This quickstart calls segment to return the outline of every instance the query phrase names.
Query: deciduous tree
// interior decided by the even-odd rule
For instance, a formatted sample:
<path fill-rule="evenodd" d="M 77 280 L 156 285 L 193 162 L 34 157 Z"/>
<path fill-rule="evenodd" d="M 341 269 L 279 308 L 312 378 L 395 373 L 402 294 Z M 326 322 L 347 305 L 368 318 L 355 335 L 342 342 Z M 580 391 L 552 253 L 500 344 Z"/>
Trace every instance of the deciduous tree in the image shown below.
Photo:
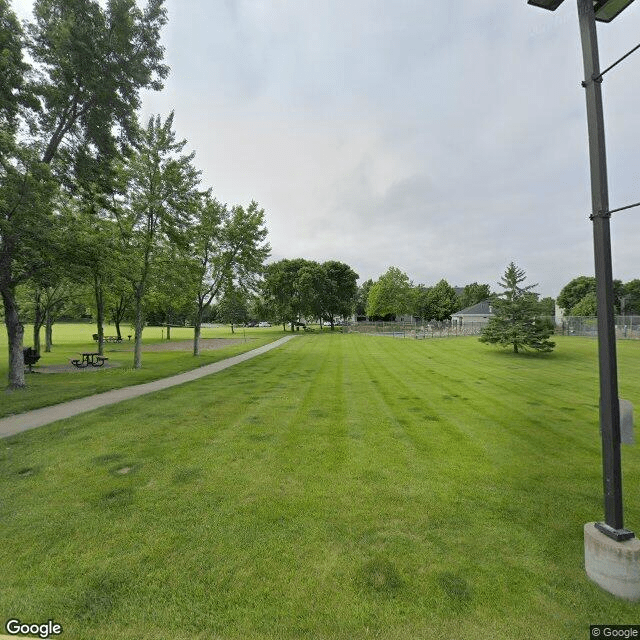
<path fill-rule="evenodd" d="M 0 22 L 4 51 L 1 57 L 3 99 L 0 103 L 2 131 L 0 135 L 0 286 L 9 338 L 9 387 L 24 387 L 24 365 L 22 355 L 23 329 L 15 302 L 16 287 L 37 273 L 49 261 L 44 252 L 53 248 L 48 236 L 53 226 L 50 199 L 54 191 L 51 173 L 69 186 L 95 172 L 96 165 L 107 166 L 108 160 L 119 153 L 121 145 L 132 138 L 136 128 L 136 111 L 140 105 L 139 93 L 142 88 L 159 89 L 169 70 L 162 62 L 163 51 L 158 33 L 167 20 L 162 0 L 150 0 L 143 10 L 131 0 L 110 0 L 104 9 L 97 0 L 35 0 L 33 22 L 28 27 L 26 41 L 5 0 L 0 0 Z M 22 53 L 25 49 L 33 65 L 33 80 L 27 81 L 27 67 Z"/>
<path fill-rule="evenodd" d="M 574 315 L 573 310 L 576 305 L 589 293 L 595 294 L 596 288 L 596 282 L 595 277 L 579 276 L 570 281 L 561 291 L 557 299 L 558 305 L 564 310 L 566 315 Z"/>
<path fill-rule="evenodd" d="M 622 314 L 623 310 L 626 315 L 640 315 L 640 279 L 634 279 L 624 284 L 623 289 L 623 294 L 625 297 L 624 310 L 620 309 Z"/>
<path fill-rule="evenodd" d="M 411 286 L 408 275 L 402 272 L 399 268 L 392 266 L 374 283 L 369 292 L 367 307 L 367 316 L 382 316 L 393 315 L 397 316 L 411 312 L 412 303 Z"/>
<path fill-rule="evenodd" d="M 571 308 L 571 315 L 581 317 L 592 317 L 597 315 L 597 306 L 596 291 L 590 291 L 576 304 Z"/>
<path fill-rule="evenodd" d="M 122 243 L 118 241 L 119 232 L 117 224 L 101 206 L 94 199 L 74 196 L 66 198 L 61 202 L 59 219 L 60 230 L 65 236 L 65 242 L 61 243 L 57 258 L 59 270 L 63 270 L 80 285 L 91 291 L 92 304 L 96 326 L 98 353 L 104 354 L 104 327 L 107 309 L 106 305 L 109 294 L 113 292 L 116 284 L 124 285 L 122 275 L 125 269 L 127 256 L 122 253 Z"/>
<path fill-rule="evenodd" d="M 240 288 L 236 288 L 231 284 L 225 288 L 224 294 L 217 307 L 218 319 L 223 322 L 229 323 L 231 327 L 231 332 L 234 333 L 234 326 L 243 323 L 247 322 L 249 315 L 249 304 L 247 292 Z"/>
<path fill-rule="evenodd" d="M 558 297 L 557 301 L 559 306 L 564 310 L 566 315 L 577 316 L 596 315 L 596 277 L 580 276 L 571 281 L 563 288 Z M 614 307 L 614 313 L 619 313 L 621 308 L 621 300 L 625 293 L 624 285 L 618 278 L 613 281 Z"/>
<path fill-rule="evenodd" d="M 193 352 L 194 356 L 199 355 L 199 341 L 202 322 L 206 310 L 216 298 L 222 298 L 227 290 L 255 291 L 258 287 L 258 279 L 264 269 L 264 262 L 269 255 L 271 249 L 269 243 L 265 241 L 267 234 L 263 209 L 253 200 L 246 209 L 240 205 L 236 205 L 230 210 L 207 194 L 198 210 L 197 221 L 191 233 L 190 251 L 194 287 L 192 291 L 195 302 L 194 321 L 194 341 Z"/>
<path fill-rule="evenodd" d="M 297 273 L 296 280 L 293 287 L 299 292 L 300 308 L 299 315 L 309 319 L 320 319 L 321 327 L 326 313 L 330 284 L 327 278 L 327 274 L 318 262 L 306 260 Z"/>
<path fill-rule="evenodd" d="M 458 309 L 459 304 L 458 297 L 455 290 L 446 280 L 442 279 L 433 287 L 428 290 L 427 297 L 428 307 L 432 315 L 427 319 L 441 321 L 450 319 L 452 314 Z"/>
<path fill-rule="evenodd" d="M 366 311 L 368 300 L 369 291 L 375 282 L 371 279 L 367 279 L 363 284 L 358 287 L 355 310 L 358 316 L 366 316 Z"/>
<path fill-rule="evenodd" d="M 25 36 L 16 17 L 6 0 L 0 0 L 0 289 L 9 344 L 8 383 L 11 389 L 25 386 L 23 351 L 24 328 L 20 315 L 17 297 L 18 287 L 28 281 L 38 269 L 49 262 L 42 254 L 51 245 L 41 242 L 51 230 L 48 202 L 54 187 L 48 167 L 40 162 L 37 146 L 22 141 L 22 127 L 27 113 L 32 114 L 39 107 L 33 84 L 28 81 L 29 66 L 24 60 L 26 45 Z"/>
<path fill-rule="evenodd" d="M 324 274 L 324 284 L 325 288 L 323 296 L 324 304 L 323 311 L 330 323 L 333 331 L 335 318 L 340 317 L 345 318 L 353 313 L 358 290 L 357 286 L 358 274 L 348 265 L 342 262 L 332 260 L 322 263 L 321 267 Z"/>
<path fill-rule="evenodd" d="M 430 288 L 422 284 L 412 287 L 412 305 L 413 315 L 421 319 L 429 320 L 433 315 L 431 307 L 431 302 L 429 295 Z"/>
<path fill-rule="evenodd" d="M 304 298 L 304 291 L 300 289 L 299 272 L 309 262 L 303 258 L 285 259 L 266 265 L 262 289 L 264 302 L 272 320 L 283 324 L 283 329 L 286 329 L 286 323 L 290 324 L 293 332 L 295 324 L 308 306 Z"/>
<path fill-rule="evenodd" d="M 479 284 L 475 282 L 465 286 L 459 298 L 459 307 L 455 311 L 465 309 L 488 299 L 491 295 L 490 286 L 487 284 Z"/>
<path fill-rule="evenodd" d="M 173 131 L 173 111 L 163 123 L 160 115 L 150 118 L 134 153 L 129 159 L 124 169 L 128 187 L 125 202 L 116 210 L 124 252 L 128 257 L 127 276 L 133 296 L 135 341 L 134 352 L 134 368 L 140 368 L 142 360 L 142 336 L 144 325 L 144 301 L 158 249 L 163 245 L 187 243 L 186 231 L 195 214 L 197 205 L 202 195 L 198 188 L 200 181 L 200 173 L 193 165 L 194 153 L 183 154 L 186 140 L 178 141 Z"/>

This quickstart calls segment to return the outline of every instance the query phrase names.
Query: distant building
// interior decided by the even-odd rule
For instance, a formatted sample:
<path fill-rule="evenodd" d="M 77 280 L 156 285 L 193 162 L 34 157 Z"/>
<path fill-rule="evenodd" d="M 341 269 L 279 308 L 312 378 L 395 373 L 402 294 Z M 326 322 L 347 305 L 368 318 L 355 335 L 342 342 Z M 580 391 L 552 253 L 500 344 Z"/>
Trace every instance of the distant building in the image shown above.
<path fill-rule="evenodd" d="M 558 306 L 557 302 L 556 301 L 555 308 L 555 321 L 556 325 L 562 327 L 564 324 L 566 315 L 564 309 Z"/>
<path fill-rule="evenodd" d="M 452 314 L 452 326 L 456 326 L 460 328 L 467 326 L 471 326 L 478 327 L 486 325 L 493 316 L 493 312 L 490 300 L 486 300 Z"/>

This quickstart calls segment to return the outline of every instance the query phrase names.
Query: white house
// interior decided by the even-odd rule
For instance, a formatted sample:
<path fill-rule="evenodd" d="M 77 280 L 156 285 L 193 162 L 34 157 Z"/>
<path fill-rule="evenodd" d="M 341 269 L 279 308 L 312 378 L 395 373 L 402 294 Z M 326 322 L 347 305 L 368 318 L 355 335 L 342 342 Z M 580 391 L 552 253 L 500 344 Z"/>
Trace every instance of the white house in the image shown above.
<path fill-rule="evenodd" d="M 494 315 L 491 304 L 489 300 L 486 300 L 452 314 L 452 326 L 457 326 L 459 329 L 467 327 L 479 328 L 485 326 Z"/>

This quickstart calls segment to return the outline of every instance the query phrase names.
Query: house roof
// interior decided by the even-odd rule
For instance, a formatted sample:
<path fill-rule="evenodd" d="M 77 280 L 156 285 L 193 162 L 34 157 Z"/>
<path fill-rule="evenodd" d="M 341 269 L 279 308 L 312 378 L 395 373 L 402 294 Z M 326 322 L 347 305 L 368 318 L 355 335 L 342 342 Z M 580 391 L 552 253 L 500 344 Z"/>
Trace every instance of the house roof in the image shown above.
<path fill-rule="evenodd" d="M 493 315 L 491 304 L 489 300 L 485 300 L 481 302 L 459 311 L 452 315 L 458 316 L 465 315 Z"/>

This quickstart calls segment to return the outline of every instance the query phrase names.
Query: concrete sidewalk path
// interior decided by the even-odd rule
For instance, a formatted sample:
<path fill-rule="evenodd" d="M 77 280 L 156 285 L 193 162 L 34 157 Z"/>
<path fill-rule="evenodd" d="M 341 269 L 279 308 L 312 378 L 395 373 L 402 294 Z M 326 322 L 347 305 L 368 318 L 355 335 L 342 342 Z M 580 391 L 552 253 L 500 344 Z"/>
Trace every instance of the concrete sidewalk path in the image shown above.
<path fill-rule="evenodd" d="M 12 435 L 105 406 L 195 380 L 218 372 L 267 352 L 282 345 L 296 336 L 286 336 L 276 341 L 236 356 L 180 374 L 142 384 L 114 390 L 15 415 L 0 419 L 0 439 Z"/>

